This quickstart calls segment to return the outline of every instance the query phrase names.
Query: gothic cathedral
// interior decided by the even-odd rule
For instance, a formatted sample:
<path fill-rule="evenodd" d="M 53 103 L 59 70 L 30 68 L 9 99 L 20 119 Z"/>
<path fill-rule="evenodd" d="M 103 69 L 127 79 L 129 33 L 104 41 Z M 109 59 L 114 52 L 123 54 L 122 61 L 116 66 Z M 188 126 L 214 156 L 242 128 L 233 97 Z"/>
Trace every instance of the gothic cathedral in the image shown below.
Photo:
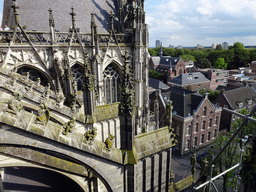
<path fill-rule="evenodd" d="M 149 36 L 147 25 L 145 21 L 144 0 L 74 0 L 62 1 L 42 0 L 38 1 L 30 0 L 5 0 L 2 23 L 3 29 L 0 33 L 0 70 L 1 104 L 5 100 L 5 113 L 12 114 L 12 118 L 20 119 L 21 113 L 30 113 L 35 117 L 33 133 L 40 135 L 97 156 L 110 163 L 116 163 L 121 169 L 120 177 L 113 181 L 116 187 L 104 187 L 109 191 L 127 191 L 168 191 L 169 187 L 171 171 L 171 147 L 175 144 L 171 127 L 171 108 L 166 119 L 170 121 L 167 127 L 159 128 L 155 120 L 156 113 L 150 112 L 149 107 L 148 80 L 148 40 Z M 58 133 L 49 129 L 53 124 L 61 127 Z M 18 110 L 18 102 L 23 104 Z M 24 126 L 16 123 L 15 127 Z M 33 130 L 27 127 L 27 131 Z M 111 169 L 105 171 L 111 173 Z M 11 102 L 8 98 L 13 98 Z"/>

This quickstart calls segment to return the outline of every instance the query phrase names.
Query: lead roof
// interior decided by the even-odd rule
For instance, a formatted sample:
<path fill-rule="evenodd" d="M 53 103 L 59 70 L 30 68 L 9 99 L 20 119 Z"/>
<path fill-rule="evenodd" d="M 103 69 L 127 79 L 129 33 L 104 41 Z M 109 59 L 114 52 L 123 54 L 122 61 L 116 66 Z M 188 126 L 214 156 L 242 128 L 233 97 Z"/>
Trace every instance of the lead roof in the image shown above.
<path fill-rule="evenodd" d="M 22 26 L 26 25 L 28 31 L 49 31 L 49 13 L 48 11 L 51 7 L 55 23 L 55 30 L 62 32 L 68 32 L 72 24 L 70 12 L 72 6 L 74 7 L 75 17 L 77 26 L 82 33 L 90 33 L 91 13 L 93 12 L 95 15 L 95 21 L 98 28 L 98 33 L 107 33 L 109 28 L 109 16 L 110 10 L 117 14 L 117 6 L 118 8 L 117 0 L 53 0 L 17 0 L 16 2 L 19 7 L 18 11 L 20 19 L 20 22 Z M 3 26 L 7 23 L 5 19 L 10 18 L 10 27 L 14 24 L 14 20 L 12 8 L 10 8 L 12 0 L 5 0 L 5 6 L 3 12 Z"/>

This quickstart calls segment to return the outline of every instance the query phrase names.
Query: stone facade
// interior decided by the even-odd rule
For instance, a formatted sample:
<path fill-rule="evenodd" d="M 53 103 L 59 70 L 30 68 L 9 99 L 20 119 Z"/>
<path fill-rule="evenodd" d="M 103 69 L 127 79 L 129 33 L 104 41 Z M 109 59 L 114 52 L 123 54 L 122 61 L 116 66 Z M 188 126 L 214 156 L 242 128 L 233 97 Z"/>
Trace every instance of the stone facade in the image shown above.
<path fill-rule="evenodd" d="M 11 31 L 1 31 L 0 36 L 1 62 L 0 75 L 0 117 L 1 127 L 0 148 L 2 153 L 34 163 L 39 163 L 42 167 L 50 166 L 37 158 L 42 155 L 53 155 L 59 153 L 70 161 L 86 168 L 92 175 L 80 175 L 85 178 L 91 177 L 99 181 L 98 189 L 102 191 L 148 191 L 152 190 L 169 191 L 169 183 L 171 160 L 171 148 L 175 144 L 171 127 L 157 128 L 150 126 L 156 124 L 149 111 L 148 80 L 148 31 L 145 22 L 144 1 L 94 1 L 85 3 L 81 1 L 64 2 L 50 4 L 49 1 L 31 2 L 15 0 L 11 3 L 7 0 L 3 3 L 5 4 L 3 24 L 7 22 L 11 25 Z M 24 148 L 24 153 L 18 153 L 17 145 Z M 88 18 L 85 23 L 81 23 L 83 14 Z M 70 10 L 66 9 L 70 2 L 75 4 Z M 39 8 L 41 12 L 32 12 Z M 29 22 L 30 17 L 36 21 Z M 48 9 L 48 5 L 52 5 L 52 9 Z M 10 147 L 8 151 L 4 146 Z M 23 156 L 27 153 L 32 155 Z M 53 160 L 51 166 L 55 165 Z M 45 21 L 48 16 L 49 21 Z"/>

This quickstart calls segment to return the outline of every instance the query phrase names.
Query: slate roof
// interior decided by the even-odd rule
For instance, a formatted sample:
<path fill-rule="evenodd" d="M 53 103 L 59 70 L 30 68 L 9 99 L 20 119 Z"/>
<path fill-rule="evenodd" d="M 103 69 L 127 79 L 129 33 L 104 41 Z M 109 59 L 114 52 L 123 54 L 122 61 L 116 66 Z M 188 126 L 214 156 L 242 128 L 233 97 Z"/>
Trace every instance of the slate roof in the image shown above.
<path fill-rule="evenodd" d="M 250 99 L 252 102 L 252 104 L 256 104 L 256 92 L 250 87 L 242 87 L 235 89 L 226 91 L 225 90 L 223 94 L 224 94 L 228 102 L 234 110 L 235 109 L 243 108 L 248 105 L 249 105 L 248 102 Z M 241 102 L 243 103 L 242 107 L 239 107 L 239 103 Z"/>
<path fill-rule="evenodd" d="M 162 89 L 160 90 L 165 89 L 171 88 L 169 86 L 165 84 L 161 81 L 156 79 L 149 78 L 149 87 L 152 87 L 154 89 Z"/>
<path fill-rule="evenodd" d="M 72 24 L 70 12 L 73 5 L 74 9 L 77 27 L 81 28 L 80 29 L 81 33 L 90 33 L 91 12 L 95 13 L 95 21 L 98 28 L 98 33 L 107 33 L 109 26 L 109 14 L 111 10 L 115 13 L 117 13 L 118 3 L 117 5 L 117 0 L 53 0 L 17 0 L 17 5 L 21 8 L 18 11 L 21 25 L 26 25 L 28 31 L 36 30 L 39 31 L 49 31 L 49 14 L 48 10 L 50 7 L 53 11 L 53 15 L 55 22 L 55 29 L 61 32 L 68 32 Z M 6 20 L 9 16 L 9 10 L 12 0 L 5 0 L 4 8 L 3 13 L 3 20 L 2 25 L 8 24 Z M 10 23 L 9 27 L 13 25 L 14 23 L 13 11 L 10 8 L 11 12 L 10 15 L 12 16 L 10 19 L 11 25 Z"/>
<path fill-rule="evenodd" d="M 169 66 L 169 70 L 170 69 L 174 66 L 180 61 L 181 57 L 177 57 L 165 56 L 159 57 L 161 56 L 153 56 L 155 57 L 151 57 L 151 59 L 154 65 L 164 65 Z"/>
<path fill-rule="evenodd" d="M 173 110 L 173 112 L 182 117 L 188 117 L 188 116 L 193 114 L 193 110 L 196 110 L 199 105 L 204 98 L 203 96 L 198 93 L 185 89 L 184 89 L 177 87 L 171 87 L 171 88 L 165 91 L 162 91 L 162 97 L 165 99 L 172 100 Z"/>
<path fill-rule="evenodd" d="M 191 73 L 188 73 L 182 74 L 170 81 L 172 83 L 182 85 L 186 85 L 199 83 L 210 82 L 210 80 L 205 77 L 201 72 L 195 72 Z"/>

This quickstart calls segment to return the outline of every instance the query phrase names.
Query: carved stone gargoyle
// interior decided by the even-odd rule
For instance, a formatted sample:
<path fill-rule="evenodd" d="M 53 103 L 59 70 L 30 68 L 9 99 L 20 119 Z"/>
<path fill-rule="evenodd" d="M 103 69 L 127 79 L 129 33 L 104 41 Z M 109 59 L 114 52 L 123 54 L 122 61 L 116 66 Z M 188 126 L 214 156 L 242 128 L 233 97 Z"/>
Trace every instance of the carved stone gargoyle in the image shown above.
<path fill-rule="evenodd" d="M 16 115 L 16 114 L 22 110 L 23 106 L 22 101 L 21 103 L 21 99 L 22 95 L 19 93 L 15 92 L 14 94 L 14 98 L 10 99 L 7 103 L 7 107 L 2 110 L 5 112 L 11 113 Z"/>
<path fill-rule="evenodd" d="M 68 131 L 69 132 L 71 133 L 73 128 L 75 127 L 75 122 L 76 118 L 75 117 L 71 117 L 70 121 L 66 122 L 63 126 L 64 130 L 62 133 L 63 135 L 67 135 Z"/>
<path fill-rule="evenodd" d="M 109 135 L 105 141 L 104 144 L 105 142 L 106 148 L 109 152 L 113 146 L 115 136 L 111 134 L 109 134 Z"/>
<path fill-rule="evenodd" d="M 40 107 L 38 111 L 38 114 L 35 120 L 35 124 L 41 124 L 45 126 L 46 126 L 50 118 L 50 112 L 47 105 L 44 103 L 42 103 L 38 106 Z"/>
<path fill-rule="evenodd" d="M 84 135 L 85 139 L 86 144 L 87 143 L 91 143 L 97 135 L 97 130 L 94 126 L 94 128 L 86 131 Z"/>

